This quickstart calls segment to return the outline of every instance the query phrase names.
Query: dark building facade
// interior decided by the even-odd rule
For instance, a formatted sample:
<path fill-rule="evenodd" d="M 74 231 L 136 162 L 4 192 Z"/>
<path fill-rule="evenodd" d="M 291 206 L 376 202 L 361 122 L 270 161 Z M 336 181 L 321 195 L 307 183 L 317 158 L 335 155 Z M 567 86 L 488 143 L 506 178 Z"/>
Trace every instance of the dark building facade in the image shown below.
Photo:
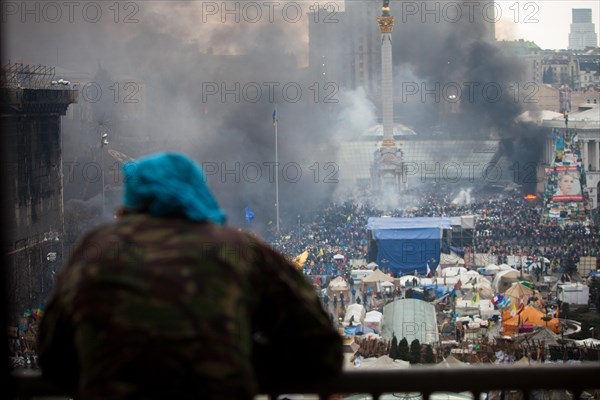
<path fill-rule="evenodd" d="M 32 87 L 24 87 L 14 80 L 7 82 L 4 75 L 1 90 L 1 128 L 5 145 L 4 154 L 5 180 L 8 184 L 3 192 L 7 223 L 4 227 L 6 263 L 5 272 L 7 290 L 8 324 L 16 326 L 25 310 L 36 310 L 45 300 L 52 288 L 55 273 L 62 263 L 63 255 L 61 239 L 64 235 L 61 133 L 61 119 L 70 104 L 77 101 L 77 92 L 62 84 L 52 87 L 38 83 Z"/>

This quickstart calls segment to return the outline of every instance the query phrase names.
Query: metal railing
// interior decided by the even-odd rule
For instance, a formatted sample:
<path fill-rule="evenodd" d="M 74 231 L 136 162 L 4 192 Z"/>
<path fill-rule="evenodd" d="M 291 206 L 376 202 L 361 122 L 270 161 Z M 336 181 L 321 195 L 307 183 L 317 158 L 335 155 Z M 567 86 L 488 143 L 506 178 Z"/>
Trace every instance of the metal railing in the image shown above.
<path fill-rule="evenodd" d="M 452 368 L 418 367 L 396 370 L 357 370 L 345 371 L 338 377 L 324 384 L 316 385 L 300 380 L 283 383 L 274 382 L 272 386 L 260 390 L 274 400 L 282 393 L 311 394 L 323 399 L 341 398 L 358 394 L 370 395 L 372 399 L 378 399 L 385 394 L 393 394 L 397 398 L 418 398 L 429 399 L 433 393 L 460 393 L 469 392 L 473 399 L 479 399 L 484 395 L 495 391 L 498 399 L 529 398 L 551 398 L 547 394 L 553 391 L 553 398 L 578 399 L 600 398 L 600 361 L 588 364 L 578 365 L 564 365 L 516 366 L 481 365 Z M 13 398 L 26 400 L 52 396 L 70 397 L 71 393 L 66 393 L 52 385 L 42 377 L 40 372 L 35 370 L 16 370 L 12 375 L 14 394 Z"/>

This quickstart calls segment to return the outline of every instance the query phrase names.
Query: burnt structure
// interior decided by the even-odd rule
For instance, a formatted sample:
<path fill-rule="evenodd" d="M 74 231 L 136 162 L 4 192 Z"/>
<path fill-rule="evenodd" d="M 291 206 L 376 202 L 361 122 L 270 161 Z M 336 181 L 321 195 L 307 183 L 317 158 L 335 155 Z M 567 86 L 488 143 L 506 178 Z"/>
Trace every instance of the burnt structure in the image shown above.
<path fill-rule="evenodd" d="M 4 229 L 5 276 L 7 288 L 8 325 L 17 325 L 25 310 L 36 310 L 45 300 L 52 288 L 55 273 L 62 264 L 63 250 L 61 239 L 64 235 L 61 133 L 61 116 L 65 115 L 68 105 L 77 102 L 77 91 L 73 90 L 69 82 L 55 81 L 53 68 L 20 64 L 4 65 L 1 72 L 0 121 L 5 146 L 4 174 L 7 184 L 3 192 L 7 223 Z"/>

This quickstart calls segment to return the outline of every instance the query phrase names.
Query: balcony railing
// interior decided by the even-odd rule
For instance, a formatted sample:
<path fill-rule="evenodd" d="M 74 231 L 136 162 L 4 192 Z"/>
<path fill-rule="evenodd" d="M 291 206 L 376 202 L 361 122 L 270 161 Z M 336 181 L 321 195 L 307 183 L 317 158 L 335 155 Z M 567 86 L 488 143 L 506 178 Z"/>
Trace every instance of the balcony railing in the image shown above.
<path fill-rule="evenodd" d="M 397 370 L 358 370 L 345 371 L 337 378 L 319 386 L 303 381 L 298 381 L 281 385 L 277 383 L 261 390 L 272 399 L 283 393 L 310 394 L 323 399 L 337 399 L 358 394 L 370 395 L 372 399 L 378 399 L 385 394 L 394 394 L 394 398 L 418 398 L 429 399 L 433 393 L 458 393 L 469 392 L 473 399 L 485 398 L 482 396 L 494 391 L 497 399 L 550 399 L 600 399 L 600 361 L 583 365 L 573 365 L 507 366 L 485 365 L 451 368 L 420 367 Z M 41 397 L 57 396 L 68 397 L 73 394 L 63 392 L 43 379 L 39 371 L 33 370 L 17 370 L 13 374 L 14 399 L 35 399 Z"/>

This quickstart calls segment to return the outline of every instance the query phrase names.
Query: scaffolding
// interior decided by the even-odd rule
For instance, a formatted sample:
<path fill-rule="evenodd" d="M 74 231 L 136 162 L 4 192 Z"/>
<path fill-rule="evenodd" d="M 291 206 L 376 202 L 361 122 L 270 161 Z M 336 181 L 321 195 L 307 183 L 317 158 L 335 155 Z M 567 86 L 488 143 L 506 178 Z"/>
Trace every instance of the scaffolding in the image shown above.
<path fill-rule="evenodd" d="M 32 65 L 20 63 L 9 63 L 1 67 L 0 76 L 0 86 L 6 88 L 33 89 L 45 89 L 50 88 L 54 81 L 55 75 L 55 67 L 50 67 L 42 65 Z"/>

